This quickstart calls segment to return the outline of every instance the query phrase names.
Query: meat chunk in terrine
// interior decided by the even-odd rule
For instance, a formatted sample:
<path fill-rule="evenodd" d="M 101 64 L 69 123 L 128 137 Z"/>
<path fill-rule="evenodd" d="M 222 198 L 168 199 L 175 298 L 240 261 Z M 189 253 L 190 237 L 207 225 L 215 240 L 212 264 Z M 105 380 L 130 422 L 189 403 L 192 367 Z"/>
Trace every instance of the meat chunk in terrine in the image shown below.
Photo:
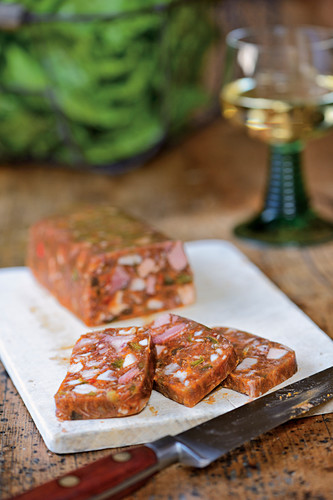
<path fill-rule="evenodd" d="M 70 310 L 89 326 L 101 325 L 119 319 L 140 316 L 192 303 L 195 299 L 193 275 L 181 241 L 175 241 L 156 231 L 146 224 L 112 207 L 104 207 L 86 208 L 64 216 L 56 216 L 45 219 L 32 226 L 30 230 L 27 262 L 37 280 L 53 294 L 61 304 Z"/>
<path fill-rule="evenodd" d="M 151 393 L 153 383 L 155 358 L 150 335 L 148 330 L 144 328 L 131 327 L 121 329 L 111 328 L 86 334 L 80 337 L 73 349 L 67 374 L 55 396 L 57 418 L 64 420 L 92 419 L 129 416 L 138 413 L 144 408 L 147 403 Z"/>
<path fill-rule="evenodd" d="M 227 388 L 243 393 L 253 398 L 261 395 L 292 376 L 297 370 L 297 366 L 295 352 L 290 348 L 286 346 L 246 332 L 235 329 L 222 327 L 214 329 L 218 331 L 232 343 L 235 349 L 239 359 L 239 364 L 235 369 L 224 381 L 222 385 Z"/>
<path fill-rule="evenodd" d="M 196 322 L 173 314 L 164 313 L 148 326 L 150 327 L 157 358 L 155 376 L 155 388 L 165 396 L 188 407 L 193 407 L 226 378 L 229 373 L 234 369 L 237 363 L 237 355 L 231 343 L 220 333 Z"/>

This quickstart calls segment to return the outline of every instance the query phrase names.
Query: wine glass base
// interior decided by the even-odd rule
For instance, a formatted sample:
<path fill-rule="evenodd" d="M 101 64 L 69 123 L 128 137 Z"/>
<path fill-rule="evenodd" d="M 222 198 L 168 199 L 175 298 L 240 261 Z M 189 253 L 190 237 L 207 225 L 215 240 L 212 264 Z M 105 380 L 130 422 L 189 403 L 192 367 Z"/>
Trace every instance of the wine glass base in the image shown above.
<path fill-rule="evenodd" d="M 290 220 L 282 218 L 279 218 L 268 222 L 264 220 L 262 213 L 251 220 L 235 227 L 234 232 L 238 237 L 257 242 L 280 246 L 289 246 L 287 245 L 301 246 L 317 244 L 333 240 L 333 223 L 325 220 L 321 218 L 312 212 L 310 212 Z"/>

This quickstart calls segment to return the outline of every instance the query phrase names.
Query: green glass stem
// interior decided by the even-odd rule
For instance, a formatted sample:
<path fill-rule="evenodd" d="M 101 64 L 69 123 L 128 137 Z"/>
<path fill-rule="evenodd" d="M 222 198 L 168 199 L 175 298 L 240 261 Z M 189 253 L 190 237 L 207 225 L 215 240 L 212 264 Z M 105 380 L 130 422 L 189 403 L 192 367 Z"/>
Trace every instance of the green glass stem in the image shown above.
<path fill-rule="evenodd" d="M 333 238 L 333 224 L 318 217 L 312 210 L 303 180 L 302 165 L 302 158 L 303 144 L 298 141 L 292 143 L 271 146 L 270 153 L 270 169 L 264 207 L 260 214 L 250 221 L 235 228 L 235 234 L 241 237 L 273 244 L 284 245 L 292 244 L 303 245 L 327 241 Z"/>
<path fill-rule="evenodd" d="M 302 157 L 303 145 L 299 142 L 279 146 L 271 146 L 270 153 L 270 170 L 264 209 L 261 214 L 263 221 L 270 222 L 277 220 L 284 220 L 287 222 L 292 222 L 296 220 L 299 215 L 304 215 L 310 208 L 303 180 L 302 169 Z"/>

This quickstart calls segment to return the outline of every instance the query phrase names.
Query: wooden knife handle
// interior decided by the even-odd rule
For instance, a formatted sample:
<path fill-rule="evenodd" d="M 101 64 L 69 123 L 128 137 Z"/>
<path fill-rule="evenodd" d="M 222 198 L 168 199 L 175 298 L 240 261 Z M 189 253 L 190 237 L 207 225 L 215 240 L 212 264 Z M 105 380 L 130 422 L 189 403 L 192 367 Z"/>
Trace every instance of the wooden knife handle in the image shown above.
<path fill-rule="evenodd" d="M 85 500 L 93 498 L 97 500 L 109 498 L 114 499 L 120 499 L 139 488 L 154 474 L 159 470 L 157 458 L 153 450 L 145 446 L 140 446 L 135 448 L 122 450 L 105 457 L 74 471 L 17 496 L 13 498 L 23 500 Z"/>

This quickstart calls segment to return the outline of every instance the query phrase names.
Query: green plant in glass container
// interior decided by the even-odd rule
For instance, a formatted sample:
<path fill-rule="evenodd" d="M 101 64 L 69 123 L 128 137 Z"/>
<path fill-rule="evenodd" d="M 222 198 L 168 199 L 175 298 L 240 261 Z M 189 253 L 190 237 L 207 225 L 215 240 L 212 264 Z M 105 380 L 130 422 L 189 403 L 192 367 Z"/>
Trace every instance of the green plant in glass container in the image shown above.
<path fill-rule="evenodd" d="M 138 157 L 153 154 L 170 135 L 184 128 L 198 108 L 212 105 L 212 96 L 203 85 L 202 76 L 206 55 L 217 37 L 217 29 L 208 2 L 169 0 L 97 0 L 93 2 L 86 0 L 21 0 L 20 4 L 29 14 L 30 21 L 14 31 L 0 31 L 0 160 L 39 161 L 100 168 L 110 172 L 123 172 L 125 162 L 141 163 Z M 10 0 L 5 0 L 6 4 L 17 3 Z"/>

